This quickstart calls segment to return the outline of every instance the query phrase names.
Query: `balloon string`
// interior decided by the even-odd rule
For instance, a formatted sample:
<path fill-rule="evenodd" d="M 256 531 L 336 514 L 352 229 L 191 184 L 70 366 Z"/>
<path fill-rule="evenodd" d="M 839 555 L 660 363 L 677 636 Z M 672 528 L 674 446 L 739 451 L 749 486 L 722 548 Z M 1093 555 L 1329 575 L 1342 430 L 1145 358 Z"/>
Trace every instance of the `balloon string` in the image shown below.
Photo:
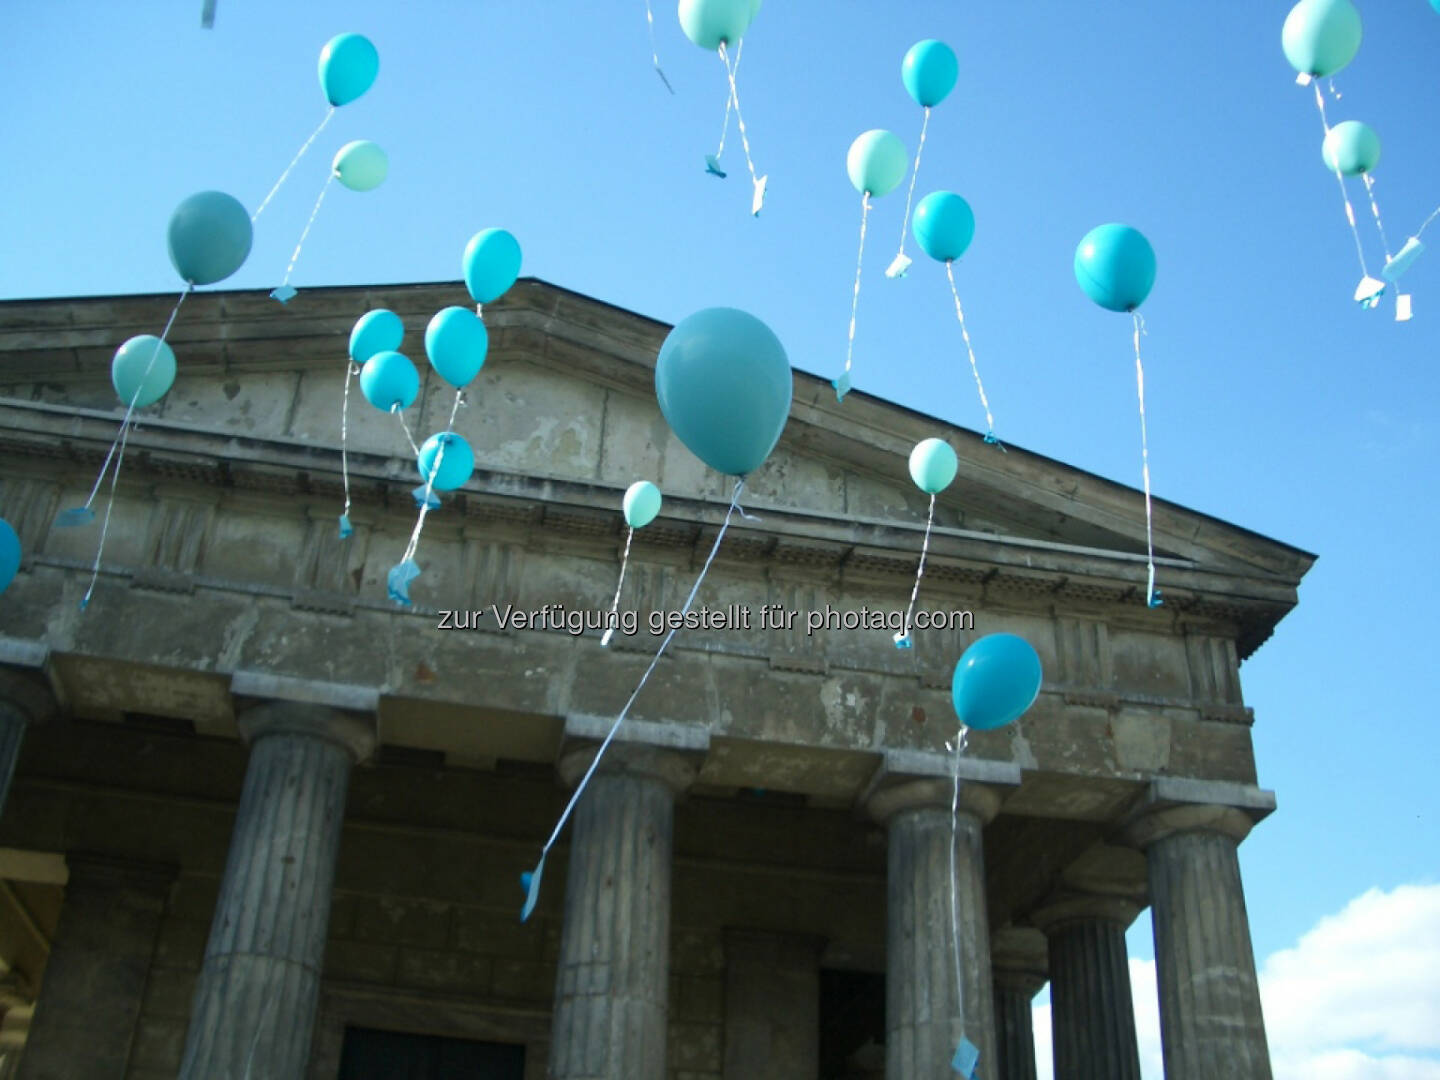
<path fill-rule="evenodd" d="M 715 156 L 717 162 L 722 158 L 728 131 L 728 125 L 732 107 L 732 97 L 727 94 L 724 118 L 722 125 L 722 132 Z M 738 69 L 743 49 L 743 38 L 737 47 L 734 68 L 734 72 L 738 77 Z"/>
<path fill-rule="evenodd" d="M 738 129 L 740 133 L 744 152 L 752 183 L 758 184 L 749 144 L 747 130 L 741 110 L 736 83 L 736 71 L 738 67 L 738 51 L 735 66 L 730 61 L 723 41 L 719 47 L 720 57 L 726 68 L 730 87 L 730 99 L 734 106 Z"/>
<path fill-rule="evenodd" d="M 398 402 L 392 404 L 390 412 L 397 417 L 408 442 L 414 454 L 418 458 L 420 450 L 406 421 L 402 410 Z"/>
<path fill-rule="evenodd" d="M 1144 319 L 1136 310 L 1132 315 L 1134 323 L 1134 344 L 1136 359 L 1137 385 L 1142 443 L 1142 470 L 1145 498 L 1148 567 L 1147 588 L 1147 607 L 1159 607 L 1160 603 L 1155 586 L 1155 570 L 1152 513 L 1151 482 L 1148 454 L 1148 440 L 1144 396 L 1144 378 L 1141 357 L 1140 338 L 1144 332 Z"/>
<path fill-rule="evenodd" d="M 1428 226 L 1438 217 L 1440 217 L 1440 207 L 1437 207 L 1427 218 L 1415 234 L 1415 238 L 1418 239 Z"/>
<path fill-rule="evenodd" d="M 947 260 L 945 265 L 958 319 L 982 405 L 984 410 L 987 424 L 987 442 L 994 438 L 994 422 L 987 396 L 984 390 L 972 344 L 965 321 L 961 304 L 953 274 L 953 260 Z"/>
<path fill-rule="evenodd" d="M 860 229 L 856 271 L 852 297 L 852 308 L 848 327 L 847 350 L 846 359 L 841 381 L 847 384 L 853 361 L 853 346 L 856 329 L 859 296 L 861 287 L 861 276 L 870 202 L 870 195 L 868 191 L 862 195 L 862 220 Z"/>
<path fill-rule="evenodd" d="M 606 630 L 601 642 L 602 646 L 607 646 L 614 631 L 619 603 L 635 529 L 631 527 L 628 532 L 622 560 L 622 564 Z"/>
<path fill-rule="evenodd" d="M 252 224 L 257 220 L 294 169 L 335 113 L 337 107 L 332 105 L 318 126 L 301 147 L 260 205 L 251 217 Z"/>
<path fill-rule="evenodd" d="M 615 720 L 569 801 L 552 833 L 543 847 L 540 862 L 542 863 L 559 836 L 567 820 L 584 791 L 604 754 L 640 693 L 678 630 L 678 625 L 668 632 L 639 682 Z M 689 593 L 681 612 L 682 617 L 689 612 L 701 585 L 719 549 L 738 504 L 744 481 L 743 476 L 734 487 L 729 508 L 709 554 Z"/>
<path fill-rule="evenodd" d="M 927 105 L 924 109 L 924 118 L 922 122 L 922 128 L 910 180 L 902 225 L 898 256 L 903 256 L 910 217 L 913 197 L 926 138 L 931 110 Z"/>
<path fill-rule="evenodd" d="M 653 13 L 650 0 L 646 0 L 646 13 L 650 42 L 652 49 L 652 62 L 655 70 L 669 92 L 674 95 L 674 90 L 661 68 L 659 60 L 655 37 Z"/>
<path fill-rule="evenodd" d="M 951 841 L 949 855 L 949 871 L 950 925 L 952 929 L 952 942 L 957 994 L 956 999 L 961 1041 L 965 1038 L 965 1028 L 964 993 L 959 935 L 958 904 L 958 892 L 956 880 L 956 849 L 958 845 L 958 795 L 960 788 L 960 762 L 968 741 L 968 728 L 962 723 L 958 729 L 954 747 L 952 774 L 952 800 Z"/>
<path fill-rule="evenodd" d="M 1392 260 L 1391 249 L 1384 228 L 1379 207 L 1374 192 L 1374 181 L 1371 175 L 1367 172 L 1362 174 L 1363 179 L 1373 216 L 1381 239 L 1387 263 Z"/>
<path fill-rule="evenodd" d="M 918 596 L 918 592 L 925 567 L 933 524 L 936 496 L 933 492 L 930 496 L 929 508 L 925 533 L 917 571 L 904 621 L 901 630 L 901 637 L 908 638 Z"/>
<path fill-rule="evenodd" d="M 434 480 L 439 473 L 442 465 L 448 438 L 441 437 L 433 464 L 426 472 L 424 491 L 416 524 L 400 563 L 412 561 L 417 550 L 426 517 L 431 506 Z M 457 389 L 445 435 L 453 433 L 455 418 L 461 402 L 462 391 Z"/>
<path fill-rule="evenodd" d="M 327 179 L 316 201 L 291 257 L 284 276 L 281 287 L 288 285 L 291 275 L 300 256 L 303 244 L 311 229 L 326 195 L 335 177 L 333 172 Z"/>
<path fill-rule="evenodd" d="M 1348 222 L 1355 242 L 1364 279 L 1370 277 L 1358 231 L 1354 210 L 1345 187 L 1343 174 L 1337 169 L 1335 173 L 1340 188 Z M 1324 96 L 1318 79 L 1313 83 L 1315 99 L 1327 138 L 1331 130 L 1326 114 Z"/>
<path fill-rule="evenodd" d="M 342 474 L 344 490 L 344 504 L 343 515 L 348 515 L 351 508 L 351 499 L 348 469 L 348 407 L 351 384 L 354 376 L 359 370 L 353 361 L 347 360 L 347 371 L 342 401 L 342 420 L 341 424 L 342 444 Z"/>

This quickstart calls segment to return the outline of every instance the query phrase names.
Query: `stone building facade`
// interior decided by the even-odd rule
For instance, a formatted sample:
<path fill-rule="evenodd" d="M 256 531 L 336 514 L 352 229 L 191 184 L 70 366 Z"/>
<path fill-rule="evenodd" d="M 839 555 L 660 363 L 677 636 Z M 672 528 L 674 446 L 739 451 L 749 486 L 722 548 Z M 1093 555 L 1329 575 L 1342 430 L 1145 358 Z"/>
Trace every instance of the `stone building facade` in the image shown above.
<path fill-rule="evenodd" d="M 56 529 L 56 513 L 84 501 L 119 426 L 108 361 L 119 342 L 162 327 L 174 297 L 91 298 L 0 303 L 0 512 L 19 532 L 26 557 L 0 605 L 0 940 L 3 1074 L 33 1080 L 441 1077 L 775 1080 L 945 1077 L 961 1033 L 979 1047 L 985 1080 L 1034 1076 L 1030 998 L 1050 982 L 1058 1077 L 1138 1077 L 1124 930 L 1145 906 L 1152 908 L 1168 1078 L 1270 1077 L 1236 846 L 1275 803 L 1257 779 L 1238 668 L 1291 608 L 1312 555 L 1163 501 L 1154 529 L 1166 605 L 1146 608 L 1143 497 L 1135 491 L 855 392 L 838 406 L 827 382 L 798 372 L 789 426 L 728 532 L 696 604 L 802 612 L 792 627 L 682 631 L 658 666 L 549 860 L 537 911 L 522 924 L 520 881 L 657 646 L 643 613 L 679 609 L 723 519 L 731 488 L 671 436 L 653 397 L 653 364 L 667 326 L 531 279 L 485 311 L 491 354 L 456 425 L 476 450 L 476 475 L 428 519 L 408 610 L 389 601 L 384 583 L 414 524 L 416 470 L 400 424 L 352 395 L 348 435 L 353 537 L 339 539 L 341 404 L 348 330 L 362 312 L 386 306 L 404 317 L 412 356 L 432 312 L 467 300 L 458 284 L 308 290 L 283 308 L 256 292 L 200 293 L 187 300 L 171 335 L 181 375 L 129 438 L 94 600 L 82 611 L 99 528 Z M 950 669 L 971 639 L 1005 629 L 1034 643 L 1046 669 L 1041 698 L 1016 726 L 970 736 L 952 819 Z M 806 629 L 806 611 L 903 610 L 916 566 L 927 506 L 905 471 L 913 443 L 936 434 L 956 446 L 960 476 L 940 498 L 920 608 L 973 613 L 973 627 L 917 631 L 914 650 L 896 650 L 889 629 Z M 619 496 L 644 477 L 666 493 L 660 518 L 637 535 L 621 607 L 642 613 L 636 635 L 500 626 L 491 607 L 608 609 L 625 539 Z M 443 429 L 452 395 L 428 375 L 416 435 Z M 486 612 L 473 629 L 439 629 L 443 611 Z"/>

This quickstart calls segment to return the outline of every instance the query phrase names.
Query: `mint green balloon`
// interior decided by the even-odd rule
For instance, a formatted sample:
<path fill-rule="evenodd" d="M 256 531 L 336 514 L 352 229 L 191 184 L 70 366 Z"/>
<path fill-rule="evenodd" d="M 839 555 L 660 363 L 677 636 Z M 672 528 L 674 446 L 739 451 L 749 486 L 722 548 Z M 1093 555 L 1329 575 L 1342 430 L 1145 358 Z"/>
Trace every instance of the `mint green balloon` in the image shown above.
<path fill-rule="evenodd" d="M 1378 136 L 1369 126 L 1357 121 L 1345 121 L 1330 129 L 1322 144 L 1322 158 L 1327 168 L 1344 176 L 1356 176 L 1372 171 L 1378 163 L 1381 148 Z"/>
<path fill-rule="evenodd" d="M 160 400 L 170 389 L 176 376 L 177 366 L 175 354 L 169 345 L 154 335 L 139 335 L 129 339 L 120 346 L 112 360 L 112 384 L 121 402 L 128 407 L 143 408 Z"/>
<path fill-rule="evenodd" d="M 656 485 L 648 481 L 637 481 L 627 490 L 623 499 L 623 511 L 627 524 L 632 528 L 639 529 L 649 524 L 657 516 L 662 504 L 662 494 Z"/>
<path fill-rule="evenodd" d="M 936 495 L 949 486 L 956 476 L 958 465 L 957 457 L 952 447 L 946 442 L 938 438 L 930 438 L 918 443 L 912 450 L 909 461 L 909 469 L 914 482 L 925 494 Z"/>
<path fill-rule="evenodd" d="M 708 51 L 716 51 L 722 43 L 734 47 L 744 35 L 753 16 L 751 0 L 679 0 L 678 15 L 682 30 L 694 44 Z"/>
<path fill-rule="evenodd" d="M 1297 72 L 1314 77 L 1332 76 L 1351 62 L 1358 51 L 1362 36 L 1361 16 L 1351 0 L 1301 0 L 1289 12 L 1282 28 L 1282 47 L 1287 59 Z"/>
<path fill-rule="evenodd" d="M 898 136 L 886 130 L 874 129 L 862 134 L 853 141 L 847 156 L 847 171 L 853 186 L 863 194 L 883 196 L 899 185 L 908 171 L 908 159 L 905 146 Z"/>
<path fill-rule="evenodd" d="M 334 158 L 333 167 L 334 174 L 346 188 L 359 192 L 369 191 L 379 186 L 386 178 L 388 171 L 388 157 L 376 143 L 366 140 L 357 140 L 344 145 Z"/>

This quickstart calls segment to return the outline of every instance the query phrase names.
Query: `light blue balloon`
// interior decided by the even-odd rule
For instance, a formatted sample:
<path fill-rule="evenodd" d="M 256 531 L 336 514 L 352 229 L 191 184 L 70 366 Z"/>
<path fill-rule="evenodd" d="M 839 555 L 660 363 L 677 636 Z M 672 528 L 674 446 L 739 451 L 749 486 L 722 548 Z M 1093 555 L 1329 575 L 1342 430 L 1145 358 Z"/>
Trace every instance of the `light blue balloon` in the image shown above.
<path fill-rule="evenodd" d="M 909 460 L 910 475 L 921 491 L 935 496 L 951 484 L 957 473 L 958 463 L 955 451 L 947 442 L 938 438 L 929 438 L 917 444 L 912 450 Z"/>
<path fill-rule="evenodd" d="M 122 404 L 142 409 L 160 400 L 169 390 L 173 384 L 177 368 L 174 352 L 168 344 L 153 335 L 138 335 L 124 342 L 115 353 L 112 362 L 112 384 Z"/>
<path fill-rule="evenodd" d="M 944 43 L 932 38 L 917 43 L 907 52 L 902 63 L 902 81 L 908 93 L 920 106 L 931 107 L 939 104 L 953 89 L 958 77 L 958 61 L 952 49 Z"/>
<path fill-rule="evenodd" d="M 378 51 L 368 38 L 354 33 L 344 33 L 333 38 L 322 48 L 319 58 L 318 71 L 321 87 L 331 106 L 342 106 L 356 100 L 369 90 L 378 75 L 379 65 Z"/>
<path fill-rule="evenodd" d="M 515 282 L 521 269 L 522 255 L 519 243 L 511 233 L 501 228 L 487 228 L 474 235 L 466 246 L 462 260 L 462 269 L 467 288 L 475 302 L 482 305 L 499 299 Z"/>
<path fill-rule="evenodd" d="M 479 317 L 470 309 L 452 306 L 442 309 L 429 322 L 425 336 L 425 347 L 432 366 L 447 382 L 458 389 L 462 388 L 475 378 L 485 361 L 488 349 L 488 331 Z"/>
<path fill-rule="evenodd" d="M 761 466 L 778 441 L 789 415 L 794 381 L 784 348 L 769 326 L 751 314 L 731 308 L 710 308 L 694 313 L 675 326 L 663 342 L 656 364 L 656 390 L 660 408 L 674 434 L 704 463 L 724 474 L 744 477 Z"/>
<path fill-rule="evenodd" d="M 912 232 L 921 249 L 932 258 L 945 263 L 961 257 L 968 248 L 974 236 L 975 220 L 969 204 L 957 194 L 946 191 L 936 191 L 925 196 L 917 205 L 912 220 Z"/>
<path fill-rule="evenodd" d="M 417 463 L 422 482 L 430 480 L 432 489 L 440 491 L 452 491 L 464 486 L 474 472 L 474 455 L 467 441 L 455 432 L 434 434 L 422 444 Z M 442 442 L 445 446 L 443 455 L 439 453 Z"/>
<path fill-rule="evenodd" d="M 1440 0 L 1430 0 L 1431 5 L 1434 10 L 1438 13 L 1440 13 Z"/>
<path fill-rule="evenodd" d="M 18 572 L 22 554 L 20 542 L 15 530 L 7 521 L 0 519 L 0 594 L 9 586 Z"/>
<path fill-rule="evenodd" d="M 344 145 L 337 154 L 332 163 L 333 173 L 345 187 L 358 192 L 373 190 L 384 181 L 388 173 L 388 158 L 383 149 L 373 142 L 366 140 L 357 140 Z"/>
<path fill-rule="evenodd" d="M 1381 147 L 1378 135 L 1369 126 L 1357 121 L 1346 121 L 1336 125 L 1327 133 L 1322 144 L 1322 158 L 1327 168 L 1344 176 L 1356 176 L 1372 171 L 1378 163 Z"/>
<path fill-rule="evenodd" d="M 1288 61 L 1299 73 L 1317 77 L 1333 75 L 1351 62 L 1358 51 L 1362 36 L 1361 15 L 1350 0 L 1301 0 L 1290 11 L 1282 27 L 1282 47 Z"/>
<path fill-rule="evenodd" d="M 905 177 L 908 167 L 907 153 L 903 142 L 893 133 L 879 129 L 873 129 L 862 134 L 854 140 L 847 155 L 847 171 L 853 186 L 863 194 L 882 196 L 895 188 Z"/>
<path fill-rule="evenodd" d="M 353 327 L 349 342 L 349 354 L 354 362 L 362 365 L 377 353 L 398 350 L 403 340 L 404 332 L 403 322 L 397 314 L 387 309 L 375 309 L 362 316 Z"/>
<path fill-rule="evenodd" d="M 396 404 L 402 409 L 410 407 L 418 396 L 420 384 L 418 372 L 410 359 L 397 351 L 386 350 L 374 353 L 361 367 L 360 384 L 363 395 L 372 406 L 384 412 L 390 412 Z"/>
<path fill-rule="evenodd" d="M 1033 647 L 1023 638 L 1008 632 L 985 635 L 967 648 L 957 663 L 952 680 L 952 699 L 957 716 L 962 724 L 980 730 L 990 730 L 1002 727 L 1019 718 L 1036 701 L 1043 679 L 1041 662 Z"/>
<path fill-rule="evenodd" d="M 733 47 L 743 36 L 753 15 L 751 0 L 679 0 L 678 13 L 680 24 L 687 37 L 696 45 L 708 51 L 716 51 L 722 43 Z"/>
<path fill-rule="evenodd" d="M 173 265 L 183 280 L 195 286 L 209 285 L 229 277 L 243 265 L 251 249 L 253 234 L 250 216 L 234 197 L 220 191 L 208 191 L 195 194 L 182 201 L 172 215 L 168 229 L 168 250 Z"/>
<path fill-rule="evenodd" d="M 1078 283 L 1089 298 L 1102 308 L 1118 312 L 1132 312 L 1145 301 L 1153 286 L 1156 273 L 1156 258 L 1152 247 L 1143 235 L 1128 225 L 1111 223 L 1097 227 L 1085 235 L 1077 249 L 1074 261 L 1074 272 Z"/>
<path fill-rule="evenodd" d="M 662 495 L 657 486 L 650 481 L 637 481 L 627 490 L 623 499 L 623 511 L 627 524 L 632 528 L 639 529 L 649 524 L 657 516 L 662 504 Z"/>

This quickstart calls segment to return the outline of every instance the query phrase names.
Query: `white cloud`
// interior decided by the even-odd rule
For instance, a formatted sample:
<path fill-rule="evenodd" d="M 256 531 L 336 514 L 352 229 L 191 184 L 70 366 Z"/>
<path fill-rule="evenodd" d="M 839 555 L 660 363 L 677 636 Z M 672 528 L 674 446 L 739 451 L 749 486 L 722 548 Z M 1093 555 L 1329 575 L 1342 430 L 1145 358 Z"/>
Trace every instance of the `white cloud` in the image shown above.
<path fill-rule="evenodd" d="M 1371 888 L 1337 913 L 1322 919 L 1293 946 L 1270 955 L 1261 966 L 1261 993 L 1275 1080 L 1440 1080 L 1440 884 L 1401 886 L 1389 892 Z M 1145 1080 L 1163 1080 L 1155 970 L 1153 961 L 1129 960 L 1142 1071 Z M 1039 1080 L 1053 1080 L 1048 993 L 1033 1010 Z"/>

